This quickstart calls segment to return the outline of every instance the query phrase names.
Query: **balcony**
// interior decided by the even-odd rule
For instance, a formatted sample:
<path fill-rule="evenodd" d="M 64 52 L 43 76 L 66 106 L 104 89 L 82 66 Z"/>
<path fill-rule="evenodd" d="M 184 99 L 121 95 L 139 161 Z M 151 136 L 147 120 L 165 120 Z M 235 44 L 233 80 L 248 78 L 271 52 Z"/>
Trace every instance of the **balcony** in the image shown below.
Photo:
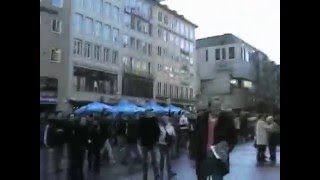
<path fill-rule="evenodd" d="M 137 76 L 143 77 L 151 79 L 154 79 L 154 75 L 150 69 L 150 71 L 144 70 L 139 70 L 133 69 L 128 66 L 124 66 L 123 71 L 125 73 L 129 74 L 133 74 Z"/>

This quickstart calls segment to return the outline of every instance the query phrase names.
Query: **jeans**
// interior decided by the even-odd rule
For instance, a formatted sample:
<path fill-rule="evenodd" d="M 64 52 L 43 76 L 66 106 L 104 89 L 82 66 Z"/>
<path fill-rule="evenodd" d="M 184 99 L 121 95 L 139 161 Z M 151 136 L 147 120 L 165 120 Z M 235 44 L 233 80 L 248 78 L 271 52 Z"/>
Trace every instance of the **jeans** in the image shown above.
<path fill-rule="evenodd" d="M 271 144 L 273 145 L 269 144 L 268 149 L 269 147 L 270 159 L 272 161 L 276 161 L 276 147 L 278 146 Z"/>
<path fill-rule="evenodd" d="M 155 146 L 151 147 L 144 147 L 142 148 L 143 160 L 143 180 L 147 180 L 148 178 L 148 156 L 150 152 L 151 156 L 151 161 L 153 168 L 154 175 L 155 179 L 156 180 L 159 178 L 159 170 L 157 157 L 158 153 L 158 148 Z"/>
<path fill-rule="evenodd" d="M 127 144 L 127 145 L 124 158 L 123 157 L 123 162 L 127 162 L 129 158 L 130 160 L 131 158 L 131 152 L 133 152 L 136 156 L 138 160 L 141 160 L 142 158 L 140 153 L 138 149 L 138 145 L 135 143 L 129 143 L 131 144 Z"/>
<path fill-rule="evenodd" d="M 171 163 L 170 150 L 171 148 L 166 145 L 159 145 L 160 151 L 160 172 L 163 173 L 164 167 L 164 163 L 166 160 L 167 169 L 168 173 L 172 172 Z"/>
<path fill-rule="evenodd" d="M 64 147 L 62 144 L 62 146 L 58 146 L 53 148 L 53 163 L 54 171 L 57 173 L 58 172 L 62 169 L 61 166 L 61 162 L 63 157 L 63 153 Z"/>
<path fill-rule="evenodd" d="M 93 171 L 92 170 L 96 173 L 99 173 L 100 171 L 100 150 L 89 150 L 88 153 L 88 167 L 89 171 Z"/>
<path fill-rule="evenodd" d="M 68 180 L 84 180 L 84 175 L 83 170 L 84 162 L 85 148 L 83 147 L 71 147 L 73 148 L 69 148 L 69 152 L 68 155 L 69 159 L 68 172 Z"/>
<path fill-rule="evenodd" d="M 266 145 L 257 145 L 257 160 L 258 162 L 262 162 L 265 161 L 265 157 Z"/>

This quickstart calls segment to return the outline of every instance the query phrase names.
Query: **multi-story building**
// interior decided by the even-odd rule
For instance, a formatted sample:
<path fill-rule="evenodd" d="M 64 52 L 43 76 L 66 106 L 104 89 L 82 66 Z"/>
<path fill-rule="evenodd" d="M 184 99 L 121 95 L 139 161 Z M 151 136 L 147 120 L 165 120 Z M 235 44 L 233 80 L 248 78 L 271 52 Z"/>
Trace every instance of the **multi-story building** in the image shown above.
<path fill-rule="evenodd" d="M 54 77 L 58 80 L 57 97 L 57 110 L 71 110 L 71 107 L 92 101 L 101 100 L 111 104 L 116 103 L 121 97 L 142 102 L 153 98 L 159 102 L 167 102 L 170 98 L 172 103 L 180 105 L 191 105 L 196 93 L 196 83 L 192 82 L 196 79 L 195 66 L 195 40 L 194 31 L 196 26 L 182 16 L 153 0 L 73 0 L 69 1 L 57 0 L 44 0 L 40 4 L 61 3 L 58 9 L 61 13 L 60 21 L 63 26 L 61 34 L 51 34 L 51 30 L 42 32 L 46 28 L 54 28 L 45 23 L 41 29 L 41 42 L 46 42 L 46 46 L 41 47 L 41 52 L 54 48 L 59 49 L 60 60 L 54 63 L 47 57 L 41 55 L 41 72 L 49 73 L 48 77 Z M 51 36 L 56 36 L 57 45 L 46 39 Z"/>
<path fill-rule="evenodd" d="M 207 104 L 209 100 L 214 100 L 215 102 L 219 102 L 221 107 L 227 108 L 240 109 L 250 107 L 254 101 L 252 96 L 255 88 L 255 69 L 250 58 L 252 53 L 258 50 L 257 49 L 239 38 L 231 34 L 223 34 L 225 35 L 215 36 L 197 40 L 197 51 L 198 73 L 201 80 L 201 95 L 198 102 L 199 106 Z"/>
<path fill-rule="evenodd" d="M 69 71 L 70 66 L 69 59 L 70 26 L 67 25 L 70 23 L 70 14 L 67 9 L 70 7 L 70 1 L 63 2 L 62 0 L 40 0 L 40 70 L 40 99 L 41 109 L 55 109 L 56 104 L 62 104 L 64 101 L 63 97 L 67 97 L 68 94 L 65 87 L 67 87 L 69 83 L 68 79 L 66 76 Z"/>

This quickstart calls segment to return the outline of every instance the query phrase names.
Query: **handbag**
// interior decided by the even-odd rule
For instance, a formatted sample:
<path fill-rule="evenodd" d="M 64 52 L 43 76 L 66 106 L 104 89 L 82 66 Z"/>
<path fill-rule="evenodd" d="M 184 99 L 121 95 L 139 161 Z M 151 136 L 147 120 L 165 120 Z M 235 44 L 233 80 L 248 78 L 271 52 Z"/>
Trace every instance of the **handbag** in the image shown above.
<path fill-rule="evenodd" d="M 213 175 L 219 175 L 223 176 L 229 173 L 229 161 L 226 163 L 221 160 L 216 158 L 214 154 L 210 151 L 207 158 L 203 160 L 199 167 L 199 173 L 203 178 Z"/>

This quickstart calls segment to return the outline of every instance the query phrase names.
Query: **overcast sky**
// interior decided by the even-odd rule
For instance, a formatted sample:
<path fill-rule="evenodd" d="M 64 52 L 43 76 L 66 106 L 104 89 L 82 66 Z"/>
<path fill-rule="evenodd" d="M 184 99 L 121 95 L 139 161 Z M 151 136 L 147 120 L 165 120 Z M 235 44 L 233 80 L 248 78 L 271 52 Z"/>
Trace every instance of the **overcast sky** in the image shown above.
<path fill-rule="evenodd" d="M 270 59 L 280 64 L 280 0 L 167 0 L 161 3 L 166 4 L 171 9 L 175 10 L 180 14 L 184 15 L 185 17 L 199 26 L 196 30 L 196 38 L 202 38 L 227 33 L 231 33 L 241 38 L 242 39 L 268 55 Z"/>

